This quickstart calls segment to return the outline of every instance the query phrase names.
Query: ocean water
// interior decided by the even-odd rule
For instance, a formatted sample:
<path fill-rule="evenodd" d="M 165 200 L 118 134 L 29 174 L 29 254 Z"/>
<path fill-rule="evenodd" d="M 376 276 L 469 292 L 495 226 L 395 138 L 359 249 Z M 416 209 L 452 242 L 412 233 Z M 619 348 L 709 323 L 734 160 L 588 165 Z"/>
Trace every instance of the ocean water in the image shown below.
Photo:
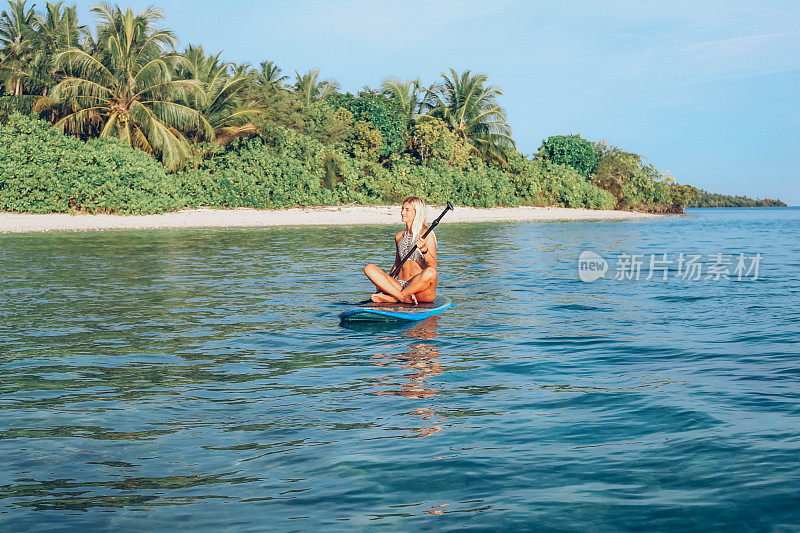
<path fill-rule="evenodd" d="M 441 315 L 409 327 L 342 327 L 336 315 L 371 289 L 360 270 L 367 261 L 390 266 L 394 227 L 363 227 L 132 231 L 0 235 L 0 529 L 5 531 L 118 530 L 276 531 L 469 530 L 617 531 L 797 531 L 800 520 L 800 208 L 691 210 L 686 216 L 644 221 L 468 224 L 441 224 L 437 231 L 440 248 L 440 291 L 458 304 Z M 604 278 L 582 282 L 578 259 L 587 250 L 608 262 Z"/>

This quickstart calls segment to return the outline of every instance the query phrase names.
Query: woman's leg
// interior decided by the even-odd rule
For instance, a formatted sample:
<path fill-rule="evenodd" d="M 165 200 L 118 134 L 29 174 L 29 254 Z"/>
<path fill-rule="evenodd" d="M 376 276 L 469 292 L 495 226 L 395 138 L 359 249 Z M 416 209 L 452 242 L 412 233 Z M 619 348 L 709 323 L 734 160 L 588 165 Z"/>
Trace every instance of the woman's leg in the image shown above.
<path fill-rule="evenodd" d="M 374 264 L 368 264 L 364 269 L 365 274 L 373 283 L 379 291 L 378 295 L 373 295 L 373 301 L 386 302 L 392 302 L 403 301 L 401 293 L 402 287 L 400 283 Z"/>
<path fill-rule="evenodd" d="M 405 288 L 400 291 L 399 301 L 418 303 L 419 302 L 432 302 L 435 298 L 438 279 L 438 275 L 436 269 L 427 266 L 423 271 L 413 277 Z"/>

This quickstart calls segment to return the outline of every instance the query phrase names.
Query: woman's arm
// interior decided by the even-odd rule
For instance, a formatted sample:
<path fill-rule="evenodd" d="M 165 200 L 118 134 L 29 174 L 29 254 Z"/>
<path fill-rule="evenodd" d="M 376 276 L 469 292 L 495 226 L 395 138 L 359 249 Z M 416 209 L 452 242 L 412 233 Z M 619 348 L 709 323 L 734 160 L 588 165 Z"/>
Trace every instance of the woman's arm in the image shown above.
<path fill-rule="evenodd" d="M 419 239 L 417 242 L 417 246 L 420 252 L 426 252 L 422 254 L 428 266 L 435 269 L 437 268 L 437 243 L 435 233 L 431 232 L 425 239 Z"/>

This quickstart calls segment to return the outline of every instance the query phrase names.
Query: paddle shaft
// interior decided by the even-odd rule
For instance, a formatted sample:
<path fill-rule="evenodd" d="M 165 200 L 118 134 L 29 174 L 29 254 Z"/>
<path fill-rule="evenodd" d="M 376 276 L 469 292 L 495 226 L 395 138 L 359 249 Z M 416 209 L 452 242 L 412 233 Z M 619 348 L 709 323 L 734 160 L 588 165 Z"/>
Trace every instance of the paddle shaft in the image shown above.
<path fill-rule="evenodd" d="M 422 239 L 426 238 L 431 231 L 437 226 L 440 221 L 448 211 L 454 209 L 451 203 L 448 200 L 446 207 L 439 216 L 429 227 L 422 236 Z M 398 274 L 403 265 L 417 249 L 416 242 L 406 255 L 400 261 L 395 268 L 393 268 L 389 275 L 393 277 Z"/>

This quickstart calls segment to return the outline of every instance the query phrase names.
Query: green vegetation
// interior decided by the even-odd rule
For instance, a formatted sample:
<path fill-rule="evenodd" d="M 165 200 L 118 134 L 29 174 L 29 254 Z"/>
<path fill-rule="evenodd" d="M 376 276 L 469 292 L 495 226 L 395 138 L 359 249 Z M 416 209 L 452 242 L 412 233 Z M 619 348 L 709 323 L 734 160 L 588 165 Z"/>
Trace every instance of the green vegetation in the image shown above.
<path fill-rule="evenodd" d="M 325 205 L 354 202 L 367 204 L 399 201 L 410 194 L 421 194 L 433 202 L 453 201 L 459 204 L 489 207 L 498 205 L 543 204 L 575 205 L 606 209 L 615 205 L 613 196 L 591 184 L 571 168 L 516 155 L 509 161 L 510 169 L 506 170 L 472 157 L 465 169 L 449 165 L 445 158 L 433 157 L 425 165 L 407 153 L 389 169 L 378 163 L 351 157 L 295 130 L 276 127 L 261 135 L 234 140 L 225 147 L 212 149 L 213 156 L 196 160 L 189 170 L 169 173 L 153 158 L 115 138 L 94 139 L 86 142 L 60 133 L 44 121 L 14 113 L 0 129 L 0 210 L 37 213 L 79 211 L 95 212 L 154 213 L 190 206 L 275 208 L 296 205 Z"/>
<path fill-rule="evenodd" d="M 444 82 L 427 91 L 427 105 L 430 110 L 427 116 L 420 117 L 424 120 L 430 117 L 442 119 L 455 134 L 458 139 L 474 147 L 476 151 L 484 160 L 500 163 L 505 162 L 509 153 L 516 145 L 511 137 L 511 129 L 507 124 L 505 110 L 496 103 L 496 97 L 502 95 L 502 91 L 496 86 L 486 86 L 489 78 L 484 74 L 473 75 L 467 70 L 460 75 L 451 68 L 449 74 L 442 73 Z"/>
<path fill-rule="evenodd" d="M 84 211 L 89 212 L 154 213 L 181 208 L 185 202 L 173 176 L 167 174 L 163 166 L 146 153 L 131 148 L 118 139 L 112 138 L 94 139 L 84 142 L 74 137 L 61 134 L 45 122 L 17 114 L 12 116 L 10 124 L 0 127 L 0 210 L 37 213 Z"/>
<path fill-rule="evenodd" d="M 387 156 L 393 153 L 400 152 L 405 148 L 405 140 L 404 135 L 407 129 L 407 122 L 401 111 L 384 96 L 377 94 L 363 94 L 358 97 L 347 94 L 336 94 L 330 98 L 329 105 L 335 109 L 342 109 L 348 111 L 355 122 L 364 121 L 369 123 L 369 128 L 380 133 L 380 156 Z"/>
<path fill-rule="evenodd" d="M 341 93 L 337 82 L 323 79 L 318 68 L 286 77 L 272 60 L 262 61 L 258 68 L 225 62 L 196 44 L 176 52 L 176 35 L 160 27 L 162 12 L 152 7 L 138 13 L 106 3 L 93 7 L 98 26 L 92 31 L 78 23 L 75 6 L 47 2 L 41 13 L 25 0 L 12 0 L 0 16 L 0 210 L 39 212 L 79 211 L 135 213 L 161 212 L 188 206 L 272 208 L 299 205 L 396 202 L 412 193 L 434 202 L 481 206 L 532 204 L 677 212 L 701 194 L 691 186 L 675 184 L 638 155 L 573 135 L 549 137 L 536 154 L 526 158 L 517 151 L 505 112 L 497 100 L 503 93 L 482 74 L 451 70 L 441 74 L 441 80 L 426 87 L 418 80 L 386 79 L 378 90 L 367 87 L 357 94 Z"/>
<path fill-rule="evenodd" d="M 93 8 L 100 23 L 96 45 L 87 50 L 83 47 L 71 46 L 53 56 L 52 65 L 61 74 L 58 82 L 37 105 L 37 109 L 51 112 L 57 128 L 85 138 L 100 137 L 115 137 L 127 144 L 159 157 L 168 169 L 175 170 L 181 166 L 191 151 L 183 133 L 199 128 L 200 111 L 185 104 L 187 100 L 203 104 L 205 99 L 196 94 L 202 89 L 196 79 L 175 79 L 174 74 L 182 67 L 190 70 L 187 58 L 168 51 L 177 41 L 170 32 L 154 28 L 153 24 L 161 18 L 161 13 L 150 8 L 136 15 L 130 10 L 123 12 L 119 8 L 101 4 Z"/>
<path fill-rule="evenodd" d="M 710 193 L 701 189 L 695 189 L 696 193 L 690 201 L 686 202 L 686 207 L 785 207 L 788 205 L 780 200 L 767 198 L 763 199 L 754 199 L 744 196 L 734 196 Z"/>
<path fill-rule="evenodd" d="M 596 171 L 599 160 L 599 155 L 592 143 L 583 139 L 578 135 L 560 136 L 552 136 L 543 142 L 537 155 L 545 160 L 572 167 L 584 176 L 588 177 Z"/>

